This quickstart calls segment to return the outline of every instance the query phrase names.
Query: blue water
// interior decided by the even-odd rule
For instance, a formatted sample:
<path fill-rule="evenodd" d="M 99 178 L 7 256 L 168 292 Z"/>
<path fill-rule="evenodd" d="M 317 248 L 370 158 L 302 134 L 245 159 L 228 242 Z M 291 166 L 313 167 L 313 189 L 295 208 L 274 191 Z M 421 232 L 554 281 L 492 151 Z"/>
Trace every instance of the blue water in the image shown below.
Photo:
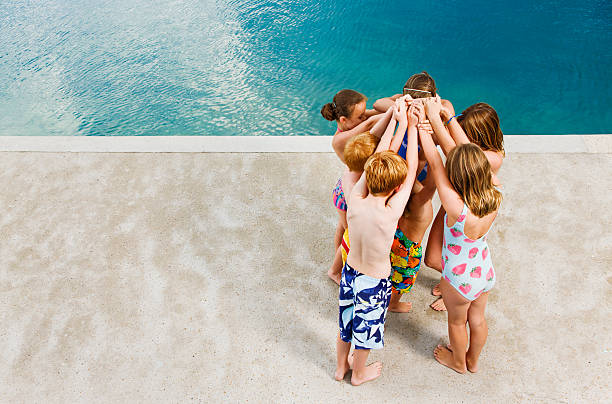
<path fill-rule="evenodd" d="M 368 107 L 377 98 L 397 93 L 410 75 L 425 69 L 434 77 L 442 97 L 451 100 L 458 111 L 480 100 L 491 104 L 499 113 L 504 134 L 612 133 L 612 1 L 450 1 L 424 2 L 358 1 L 285 1 L 105 0 L 43 1 L 5 0 L 0 3 L 0 135 L 330 135 L 336 126 L 322 119 L 319 110 L 340 88 L 353 88 L 369 96 Z"/>

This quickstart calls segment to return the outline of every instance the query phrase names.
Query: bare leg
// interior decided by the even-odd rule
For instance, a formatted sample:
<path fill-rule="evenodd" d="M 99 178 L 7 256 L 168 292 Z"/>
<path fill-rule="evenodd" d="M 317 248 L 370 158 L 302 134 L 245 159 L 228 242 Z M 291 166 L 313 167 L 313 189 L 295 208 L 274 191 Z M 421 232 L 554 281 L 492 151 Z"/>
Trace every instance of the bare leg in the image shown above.
<path fill-rule="evenodd" d="M 436 270 L 441 273 L 442 271 L 442 266 L 441 262 L 444 226 L 443 220 L 444 220 L 445 211 L 443 207 L 441 207 L 438 212 L 434 220 L 429 235 L 425 255 L 425 262 L 427 266 Z"/>
<path fill-rule="evenodd" d="M 443 242 L 444 220 L 445 211 L 443 207 L 441 207 L 434 220 L 429 235 L 425 256 L 425 262 L 427 266 L 432 268 L 441 273 L 443 268 L 442 265 L 442 246 Z M 440 298 L 430 305 L 431 308 L 437 311 L 446 311 L 443 299 Z M 439 283 L 432 289 L 432 294 L 435 296 L 440 296 L 441 294 Z"/>
<path fill-rule="evenodd" d="M 400 302 L 401 294 L 394 290 L 391 296 L 389 305 L 388 310 L 392 312 L 405 313 L 410 312 L 412 307 L 412 303 L 408 302 Z"/>
<path fill-rule="evenodd" d="M 454 348 L 451 351 L 443 345 L 438 345 L 434 351 L 434 356 L 438 362 L 460 373 L 466 373 L 466 351 L 468 340 L 466 325 L 469 307 L 471 302 L 466 299 L 449 284 L 446 280 L 442 279 L 440 285 L 444 300 L 448 309 L 448 325 L 450 345 Z"/>
<path fill-rule="evenodd" d="M 486 342 L 488 334 L 488 329 L 484 314 L 489 293 L 486 292 L 481 294 L 476 300 L 472 302 L 468 311 L 468 320 L 470 331 L 470 345 L 466 357 L 467 368 L 470 372 L 474 373 L 478 371 L 478 362 L 479 356 Z"/>
<path fill-rule="evenodd" d="M 346 212 L 341 210 L 337 209 L 339 215 L 339 219 L 334 238 L 334 258 L 331 266 L 328 271 L 328 275 L 335 283 L 339 285 L 341 277 L 342 266 L 341 243 L 345 230 L 347 226 L 346 221 Z"/>
<path fill-rule="evenodd" d="M 375 379 L 380 376 L 382 369 L 382 362 L 375 362 L 367 366 L 365 365 L 370 351 L 369 349 L 354 349 L 353 369 L 351 383 L 356 386 Z"/>
<path fill-rule="evenodd" d="M 339 333 L 336 341 L 337 351 L 337 367 L 334 375 L 335 379 L 339 381 L 343 380 L 346 373 L 349 369 L 349 364 L 347 360 L 351 345 L 351 344 L 344 341 L 340 338 L 340 334 Z"/>

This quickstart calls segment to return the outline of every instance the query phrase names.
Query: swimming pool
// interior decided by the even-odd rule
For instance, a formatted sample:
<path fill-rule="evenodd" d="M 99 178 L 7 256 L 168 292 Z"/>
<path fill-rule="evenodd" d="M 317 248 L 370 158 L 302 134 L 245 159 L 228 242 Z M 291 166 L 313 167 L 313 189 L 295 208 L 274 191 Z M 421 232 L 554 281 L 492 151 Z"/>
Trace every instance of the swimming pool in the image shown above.
<path fill-rule="evenodd" d="M 0 135 L 332 135 L 336 126 L 322 119 L 318 110 L 341 88 L 353 88 L 369 96 L 368 107 L 377 98 L 398 92 L 409 75 L 426 69 L 435 79 L 442 97 L 450 99 L 458 111 L 479 100 L 493 105 L 500 115 L 504 134 L 612 133 L 612 2 L 590 0 L 557 2 L 501 1 L 375 2 L 244 1 L 142 0 L 15 1 L 0 3 Z"/>

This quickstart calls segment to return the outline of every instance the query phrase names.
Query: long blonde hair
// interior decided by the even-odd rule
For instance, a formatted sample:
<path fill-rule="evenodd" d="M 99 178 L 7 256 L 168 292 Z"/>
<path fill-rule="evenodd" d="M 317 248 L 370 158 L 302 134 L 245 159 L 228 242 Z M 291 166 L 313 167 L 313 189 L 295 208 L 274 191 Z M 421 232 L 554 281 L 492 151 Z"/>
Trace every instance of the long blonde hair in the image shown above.
<path fill-rule="evenodd" d="M 505 156 L 505 152 L 503 142 L 503 134 L 501 130 L 499 117 L 495 110 L 490 105 L 481 102 L 473 105 L 465 109 L 457 119 L 457 121 L 461 126 L 471 142 L 479 146 L 484 150 L 489 150 L 499 152 Z"/>
<path fill-rule="evenodd" d="M 470 143 L 468 144 L 462 144 L 457 146 L 448 153 L 446 164 L 446 171 L 449 179 L 454 189 L 461 197 L 472 213 L 479 217 L 483 217 L 499 208 L 502 200 L 502 193 L 494 187 L 492 179 L 491 167 L 489 162 L 482 150 L 475 144 Z"/>

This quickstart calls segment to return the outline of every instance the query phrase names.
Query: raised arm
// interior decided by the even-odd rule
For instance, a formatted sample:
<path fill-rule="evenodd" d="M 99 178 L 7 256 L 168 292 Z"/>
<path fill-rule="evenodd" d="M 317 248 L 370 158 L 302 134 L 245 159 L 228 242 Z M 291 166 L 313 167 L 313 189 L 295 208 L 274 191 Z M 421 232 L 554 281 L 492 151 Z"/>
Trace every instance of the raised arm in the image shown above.
<path fill-rule="evenodd" d="M 377 152 L 389 150 L 389 147 L 394 136 L 396 125 L 397 123 L 396 118 L 394 113 L 392 112 L 388 123 L 383 135 L 382 136 L 375 151 L 375 153 Z M 388 110 L 393 111 L 393 106 Z"/>
<path fill-rule="evenodd" d="M 375 109 L 369 109 L 365 111 L 365 115 L 367 119 L 368 118 L 372 116 L 377 115 L 385 111 L 379 111 Z"/>
<path fill-rule="evenodd" d="M 345 146 L 349 139 L 355 135 L 371 130 L 380 119 L 384 117 L 382 113 L 371 117 L 354 128 L 346 131 L 336 133 L 332 139 L 332 146 L 334 150 L 342 162 L 344 163 L 344 150 Z"/>
<path fill-rule="evenodd" d="M 345 195 L 346 200 L 349 205 L 351 200 L 354 197 L 361 198 L 365 198 L 368 194 L 368 190 L 366 180 L 366 176 L 365 172 L 363 172 L 356 184 L 353 187 L 350 194 Z"/>
<path fill-rule="evenodd" d="M 459 124 L 456 118 L 454 109 L 452 105 L 448 100 L 443 100 L 446 102 L 443 102 L 440 114 L 449 131 L 452 138 L 457 145 L 462 144 L 470 143 L 469 139 Z"/>
<path fill-rule="evenodd" d="M 386 97 L 376 100 L 373 105 L 373 108 L 380 112 L 385 112 L 390 107 L 394 105 L 395 101 L 396 100 L 402 96 L 401 94 L 396 94 L 390 97 Z"/>
<path fill-rule="evenodd" d="M 384 114 L 379 115 L 379 119 L 369 132 L 379 138 L 381 138 L 389 125 L 390 122 L 393 117 L 393 107 L 389 107 Z"/>
<path fill-rule="evenodd" d="M 429 171 L 433 176 L 441 202 L 447 213 L 451 217 L 455 220 L 458 218 L 463 208 L 463 202 L 460 196 L 454 189 L 447 176 L 446 171 L 441 158 L 431 136 L 428 132 L 421 132 L 419 135 L 422 147 L 430 167 Z"/>
<path fill-rule="evenodd" d="M 407 116 L 407 105 L 405 97 L 401 97 L 396 100 L 396 106 L 394 109 L 394 117 L 398 120 L 398 125 L 394 136 L 388 149 L 397 153 L 401 146 L 408 125 Z"/>
<path fill-rule="evenodd" d="M 412 105 L 409 110 L 407 119 L 408 123 L 408 141 L 406 159 L 408 170 L 406 178 L 397 192 L 388 199 L 387 206 L 391 208 L 394 213 L 398 217 L 401 215 L 408 201 L 416 176 L 416 172 L 418 164 L 418 140 L 417 127 L 419 116 L 416 106 Z"/>
<path fill-rule="evenodd" d="M 425 110 L 430 123 L 436 137 L 437 142 L 446 156 L 456 145 L 456 143 L 445 128 L 440 115 L 442 106 L 439 96 L 428 99 L 425 103 Z"/>

